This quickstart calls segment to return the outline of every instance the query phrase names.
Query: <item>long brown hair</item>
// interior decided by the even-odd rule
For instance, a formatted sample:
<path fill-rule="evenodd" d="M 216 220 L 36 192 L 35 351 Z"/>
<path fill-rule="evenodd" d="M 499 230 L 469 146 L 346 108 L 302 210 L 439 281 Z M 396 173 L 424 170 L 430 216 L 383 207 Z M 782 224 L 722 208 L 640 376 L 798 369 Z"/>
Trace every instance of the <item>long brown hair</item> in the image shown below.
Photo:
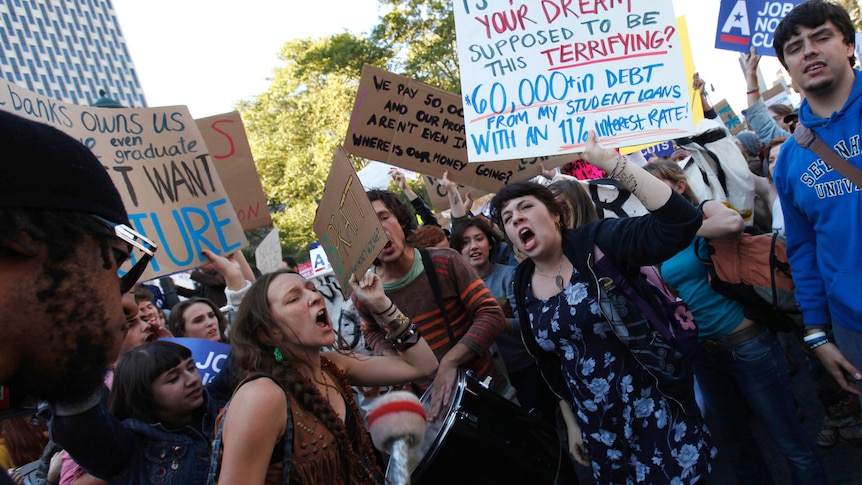
<path fill-rule="evenodd" d="M 184 337 L 186 334 L 186 325 L 184 313 L 195 303 L 202 303 L 208 305 L 215 315 L 218 321 L 219 333 L 220 337 L 218 341 L 226 343 L 228 340 L 225 334 L 227 325 L 227 321 L 220 309 L 212 300 L 200 297 L 192 297 L 176 304 L 171 311 L 167 324 L 168 328 L 175 337 Z"/>
<path fill-rule="evenodd" d="M 677 162 L 669 161 L 658 161 L 646 164 L 643 168 L 648 172 L 659 179 L 668 181 L 675 184 L 681 181 L 686 182 L 685 189 L 682 194 L 688 201 L 694 205 L 700 205 L 700 202 L 688 183 L 685 173 Z"/>
<path fill-rule="evenodd" d="M 314 385 L 296 369 L 307 364 L 278 343 L 272 331 L 276 325 L 267 295 L 269 287 L 276 277 L 287 274 L 297 277 L 296 273 L 286 270 L 279 270 L 261 276 L 252 285 L 240 305 L 230 333 L 231 348 L 240 365 L 250 373 L 263 373 L 272 377 L 286 392 L 295 397 L 301 406 L 316 416 L 335 436 L 342 462 L 348 467 L 346 474 L 361 482 L 373 483 L 377 480 L 373 475 L 379 471 L 368 433 L 362 432 L 351 438 L 342 422 Z M 353 440 L 359 440 L 358 445 L 370 467 L 365 467 L 353 449 Z M 356 408 L 349 388 L 342 389 L 350 405 L 349 413 Z M 343 375 L 335 366 L 327 366 L 344 384 Z M 277 361 L 273 353 L 277 347 L 284 359 Z M 293 446 L 292 442 L 284 446 Z"/>
<path fill-rule="evenodd" d="M 595 206 L 586 189 L 581 183 L 575 180 L 565 179 L 551 183 L 548 187 L 555 197 L 566 205 L 569 212 L 567 227 L 574 228 L 599 219 Z"/>
<path fill-rule="evenodd" d="M 32 415 L 21 415 L 0 420 L 0 434 L 10 455 L 14 468 L 39 459 L 48 441 L 46 425 Z"/>

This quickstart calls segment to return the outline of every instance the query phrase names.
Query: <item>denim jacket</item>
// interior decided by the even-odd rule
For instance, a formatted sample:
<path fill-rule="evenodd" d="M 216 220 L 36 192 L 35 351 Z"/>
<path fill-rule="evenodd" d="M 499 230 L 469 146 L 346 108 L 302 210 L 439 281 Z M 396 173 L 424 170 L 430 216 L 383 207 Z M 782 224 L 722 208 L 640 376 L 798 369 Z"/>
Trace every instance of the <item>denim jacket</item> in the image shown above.
<path fill-rule="evenodd" d="M 133 419 L 127 419 L 121 422 L 108 411 L 101 403 L 79 414 L 65 416 L 54 415 L 51 425 L 52 437 L 88 472 L 113 484 L 205 484 L 211 458 L 210 445 L 213 435 L 214 420 L 218 412 L 218 405 L 205 388 L 203 410 L 197 415 L 201 418 L 200 431 L 191 425 L 177 430 L 168 430 L 159 423 L 152 424 Z"/>

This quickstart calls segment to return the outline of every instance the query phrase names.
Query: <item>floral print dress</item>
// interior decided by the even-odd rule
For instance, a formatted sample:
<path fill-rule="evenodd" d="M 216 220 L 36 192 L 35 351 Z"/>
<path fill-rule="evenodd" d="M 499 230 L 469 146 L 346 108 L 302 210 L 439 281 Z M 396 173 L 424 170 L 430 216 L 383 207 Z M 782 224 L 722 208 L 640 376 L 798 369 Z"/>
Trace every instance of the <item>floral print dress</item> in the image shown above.
<path fill-rule="evenodd" d="M 708 474 L 716 449 L 711 446 L 709 433 L 699 416 L 686 416 L 678 404 L 665 398 L 656 388 L 654 378 L 644 370 L 617 338 L 601 313 L 598 302 L 590 295 L 597 294 L 591 279 L 582 277 L 575 268 L 571 280 L 562 292 L 543 300 L 534 297 L 531 288 L 527 289 L 526 306 L 533 335 L 541 349 L 557 355 L 568 388 L 574 400 L 573 407 L 577 415 L 595 479 L 600 484 L 693 484 Z"/>

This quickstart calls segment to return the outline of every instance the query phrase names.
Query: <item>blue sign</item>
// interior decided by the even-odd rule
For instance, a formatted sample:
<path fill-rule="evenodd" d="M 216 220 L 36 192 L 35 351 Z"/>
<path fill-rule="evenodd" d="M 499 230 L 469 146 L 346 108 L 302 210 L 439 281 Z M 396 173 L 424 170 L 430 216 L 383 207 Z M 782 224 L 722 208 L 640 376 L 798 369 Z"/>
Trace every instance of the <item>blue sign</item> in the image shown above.
<path fill-rule="evenodd" d="M 227 358 L 231 350 L 230 345 L 224 343 L 195 338 L 178 337 L 176 338 L 165 338 L 160 340 L 173 342 L 186 347 L 192 351 L 192 357 L 195 361 L 204 385 L 219 373 Z"/>
<path fill-rule="evenodd" d="M 775 57 L 773 38 L 774 32 L 781 19 L 803 0 L 721 0 L 716 33 L 715 48 L 748 53 L 750 46 L 754 46 L 757 54 Z"/>
<path fill-rule="evenodd" d="M 654 157 L 665 158 L 669 158 L 672 154 L 674 150 L 674 146 L 672 141 L 667 141 L 651 146 L 641 150 L 641 152 L 647 160 Z"/>

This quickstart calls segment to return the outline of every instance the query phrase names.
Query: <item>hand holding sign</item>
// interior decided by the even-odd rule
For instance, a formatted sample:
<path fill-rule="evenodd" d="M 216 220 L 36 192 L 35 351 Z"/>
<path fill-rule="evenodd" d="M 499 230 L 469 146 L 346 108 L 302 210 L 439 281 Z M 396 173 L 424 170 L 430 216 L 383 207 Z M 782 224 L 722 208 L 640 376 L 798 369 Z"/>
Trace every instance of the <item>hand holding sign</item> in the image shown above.
<path fill-rule="evenodd" d="M 587 137 L 586 144 L 586 149 L 579 157 L 609 174 L 612 174 L 614 170 L 619 168 L 618 164 L 620 155 L 613 149 L 605 149 L 599 146 L 597 133 L 593 130 L 590 130 Z"/>
<path fill-rule="evenodd" d="M 354 293 L 361 304 L 366 306 L 369 310 L 376 314 L 386 312 L 388 307 L 392 305 L 391 300 L 385 295 L 382 282 L 379 276 L 371 272 L 367 272 L 358 280 L 355 274 L 351 274 L 349 281 L 351 289 Z"/>

